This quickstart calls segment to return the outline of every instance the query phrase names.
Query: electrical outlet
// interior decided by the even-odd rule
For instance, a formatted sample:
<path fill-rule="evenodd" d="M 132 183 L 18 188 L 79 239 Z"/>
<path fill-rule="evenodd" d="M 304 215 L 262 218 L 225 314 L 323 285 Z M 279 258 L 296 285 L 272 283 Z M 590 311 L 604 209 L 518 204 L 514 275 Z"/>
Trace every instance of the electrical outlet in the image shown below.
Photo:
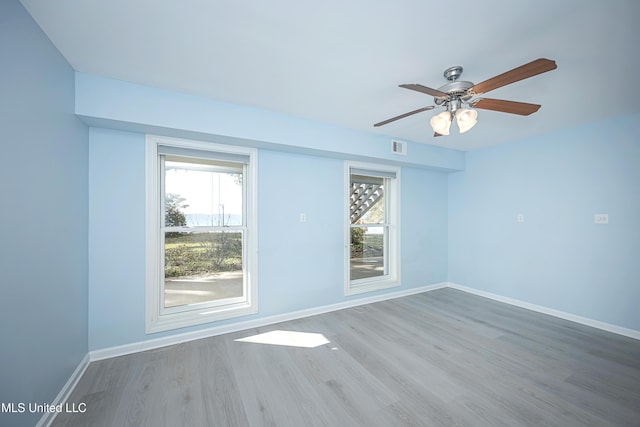
<path fill-rule="evenodd" d="M 307 221 L 307 218 L 306 213 L 300 213 L 299 217 L 299 221 L 302 222 L 302 223 Z"/>
<path fill-rule="evenodd" d="M 594 223 L 599 224 L 608 224 L 608 214 L 595 214 L 594 217 Z"/>
<path fill-rule="evenodd" d="M 520 223 L 524 223 L 524 214 L 520 213 L 521 214 L 517 214 L 517 222 Z"/>

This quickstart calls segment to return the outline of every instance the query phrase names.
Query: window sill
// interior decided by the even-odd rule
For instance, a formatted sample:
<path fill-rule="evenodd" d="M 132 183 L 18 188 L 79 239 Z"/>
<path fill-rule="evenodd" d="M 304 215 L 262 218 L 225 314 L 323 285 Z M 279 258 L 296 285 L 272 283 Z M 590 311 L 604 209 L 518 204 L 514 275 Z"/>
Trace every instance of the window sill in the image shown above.
<path fill-rule="evenodd" d="M 401 286 L 399 280 L 385 278 L 384 280 L 377 280 L 373 281 L 371 280 L 358 283 L 348 283 L 345 292 L 345 296 L 355 295 L 363 293 L 392 288 Z"/>
<path fill-rule="evenodd" d="M 224 309 L 219 308 L 208 310 L 202 310 L 187 312 L 182 312 L 170 314 L 160 315 L 148 320 L 145 333 L 149 334 L 186 327 L 204 324 L 258 313 L 258 308 L 256 304 L 244 303 Z"/>

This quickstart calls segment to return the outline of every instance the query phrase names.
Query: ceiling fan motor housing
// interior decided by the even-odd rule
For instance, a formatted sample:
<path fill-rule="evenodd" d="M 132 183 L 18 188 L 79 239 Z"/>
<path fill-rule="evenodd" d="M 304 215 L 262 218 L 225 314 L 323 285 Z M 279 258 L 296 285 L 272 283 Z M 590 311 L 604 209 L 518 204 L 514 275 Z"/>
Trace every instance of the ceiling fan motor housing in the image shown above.
<path fill-rule="evenodd" d="M 461 101 L 468 101 L 472 96 L 466 91 L 475 85 L 471 82 L 467 81 L 460 81 L 456 80 L 461 76 L 463 70 L 463 66 L 453 66 L 444 70 L 443 76 L 450 82 L 437 89 L 440 91 L 448 94 L 449 95 L 448 99 L 438 98 L 434 98 L 434 102 L 438 105 L 447 104 L 453 104 L 451 112 L 454 112 L 459 106 Z"/>
<path fill-rule="evenodd" d="M 473 82 L 465 81 L 458 81 L 456 80 L 446 84 L 437 89 L 440 91 L 446 93 L 449 95 L 448 99 L 434 98 L 434 100 L 437 105 L 441 105 L 445 102 L 457 99 L 461 99 L 463 101 L 468 101 L 472 96 L 468 94 L 467 90 L 474 86 Z"/>

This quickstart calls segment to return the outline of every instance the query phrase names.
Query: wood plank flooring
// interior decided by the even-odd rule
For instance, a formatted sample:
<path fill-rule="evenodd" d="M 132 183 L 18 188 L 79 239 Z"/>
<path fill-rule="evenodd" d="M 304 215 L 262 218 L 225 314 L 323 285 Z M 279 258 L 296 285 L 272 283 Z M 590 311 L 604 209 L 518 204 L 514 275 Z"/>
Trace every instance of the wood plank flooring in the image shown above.
<path fill-rule="evenodd" d="M 53 426 L 454 426 L 640 426 L 640 341 L 617 335 L 451 289 L 444 289 L 330 313 L 91 363 L 68 401 L 87 404 L 85 413 L 59 414 Z M 308 348 L 235 341 L 239 339 L 275 330 L 282 330 L 322 334 L 330 343 Z"/>

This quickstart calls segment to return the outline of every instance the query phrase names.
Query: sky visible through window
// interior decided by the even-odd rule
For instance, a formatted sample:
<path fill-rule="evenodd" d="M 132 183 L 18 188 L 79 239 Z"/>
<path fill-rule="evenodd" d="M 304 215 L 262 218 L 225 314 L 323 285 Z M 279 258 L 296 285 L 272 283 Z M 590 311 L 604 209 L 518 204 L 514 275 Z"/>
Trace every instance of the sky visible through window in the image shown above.
<path fill-rule="evenodd" d="M 242 225 L 242 205 L 243 197 L 242 193 L 241 174 L 235 174 L 216 172 L 180 169 L 166 169 L 165 180 L 165 194 L 176 194 L 185 199 L 180 205 L 188 205 L 180 208 L 187 218 L 187 226 L 197 226 Z"/>

